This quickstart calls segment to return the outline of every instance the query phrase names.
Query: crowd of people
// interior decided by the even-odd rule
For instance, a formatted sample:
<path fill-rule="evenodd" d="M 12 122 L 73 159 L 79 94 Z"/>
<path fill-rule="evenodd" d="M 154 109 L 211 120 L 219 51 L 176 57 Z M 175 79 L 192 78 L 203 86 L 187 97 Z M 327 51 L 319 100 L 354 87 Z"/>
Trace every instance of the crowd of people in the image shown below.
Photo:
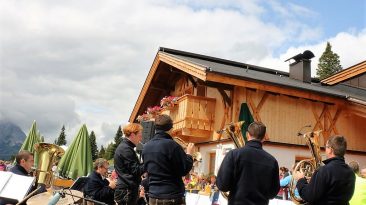
<path fill-rule="evenodd" d="M 0 160 L 0 171 L 6 171 L 10 170 L 13 166 L 11 162 L 10 161 L 6 161 Z"/>
<path fill-rule="evenodd" d="M 277 160 L 262 148 L 267 126 L 260 122 L 253 122 L 248 126 L 247 141 L 244 147 L 229 151 L 225 156 L 219 169 L 217 176 L 204 177 L 192 172 L 193 160 L 192 155 L 195 144 L 189 143 L 185 151 L 169 134 L 173 126 L 173 122 L 169 115 L 158 115 L 155 119 L 155 136 L 145 144 L 141 155 L 143 163 L 139 159 L 135 151 L 135 147 L 142 139 L 142 126 L 137 123 L 132 123 L 123 127 L 124 138 L 115 151 L 114 160 L 114 166 L 115 170 L 112 174 L 108 175 L 109 162 L 101 158 L 94 161 L 94 170 L 88 177 L 88 181 L 83 190 L 86 197 L 108 204 L 129 205 L 186 205 L 185 198 L 187 190 L 196 190 L 211 196 L 212 204 L 216 203 L 220 191 L 229 192 L 228 199 L 228 205 L 250 204 L 256 205 L 267 204 L 272 198 L 290 199 L 287 189 L 292 178 L 297 181 L 295 195 L 314 205 L 342 204 L 366 204 L 366 169 L 361 170 L 357 162 L 345 163 L 344 157 L 347 147 L 346 137 L 338 135 L 330 137 L 326 142 L 325 151 L 327 158 L 319 169 L 315 171 L 310 180 L 300 171 L 294 170 L 296 163 L 291 170 L 284 167 L 279 167 Z M 14 173 L 28 176 L 34 163 L 32 153 L 22 150 L 16 157 L 16 165 L 9 170 Z M 3 162 L 1 162 L 0 169 L 6 169 Z"/>

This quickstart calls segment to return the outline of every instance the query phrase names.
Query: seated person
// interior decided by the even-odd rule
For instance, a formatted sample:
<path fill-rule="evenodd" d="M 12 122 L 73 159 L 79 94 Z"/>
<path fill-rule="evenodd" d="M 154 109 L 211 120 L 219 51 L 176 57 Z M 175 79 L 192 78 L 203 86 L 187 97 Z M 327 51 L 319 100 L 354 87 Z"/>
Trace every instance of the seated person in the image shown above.
<path fill-rule="evenodd" d="M 111 205 L 113 204 L 114 205 L 114 190 L 116 186 L 115 181 L 111 180 L 112 181 L 108 181 L 106 178 L 108 171 L 109 164 L 108 161 L 102 158 L 100 158 L 95 160 L 94 165 L 94 170 L 88 177 L 89 179 L 87 183 L 84 188 L 84 193 L 86 196 L 98 201 L 100 201 Z"/>
<path fill-rule="evenodd" d="M 34 160 L 33 155 L 31 152 L 24 150 L 18 153 L 16 157 L 16 165 L 10 169 L 10 173 L 11 171 L 12 173 L 24 176 L 33 176 L 30 174 L 32 170 L 32 166 L 34 165 Z M 16 201 L 8 199 L 0 199 L 0 205 L 7 204 L 16 204 Z M 29 193 L 33 191 L 38 187 L 36 186 L 38 185 L 34 184 L 28 193 Z M 42 192 L 40 191 L 39 191 L 35 193 L 37 194 Z M 21 203 L 24 204 L 26 203 Z"/>

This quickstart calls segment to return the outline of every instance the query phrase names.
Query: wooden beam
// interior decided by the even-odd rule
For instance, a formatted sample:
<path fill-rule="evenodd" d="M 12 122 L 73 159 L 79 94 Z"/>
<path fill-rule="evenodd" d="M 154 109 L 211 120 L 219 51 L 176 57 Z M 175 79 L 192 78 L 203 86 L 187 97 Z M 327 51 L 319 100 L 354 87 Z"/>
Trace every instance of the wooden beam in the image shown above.
<path fill-rule="evenodd" d="M 188 61 L 182 60 L 165 53 L 161 52 L 159 52 L 158 55 L 160 60 L 182 71 L 198 78 L 205 81 L 206 79 L 206 70 L 207 68 L 205 66 L 201 65 L 194 64 Z"/>
<path fill-rule="evenodd" d="M 338 107 L 336 112 L 334 116 L 328 129 L 329 131 L 333 129 L 333 130 L 336 135 L 340 133 L 338 131 L 336 128 L 335 124 L 338 119 L 339 116 L 342 110 L 343 109 Z"/>
<path fill-rule="evenodd" d="M 192 76 L 187 74 L 188 79 L 196 89 L 197 86 L 197 83 L 193 78 Z"/>
<path fill-rule="evenodd" d="M 227 103 L 227 107 L 230 107 L 232 103 L 232 101 L 225 91 L 223 89 L 219 88 L 217 88 L 217 89 L 221 95 L 225 103 L 226 105 Z"/>
<path fill-rule="evenodd" d="M 247 90 L 248 100 L 249 107 L 251 108 L 255 121 L 262 122 L 261 118 L 259 114 L 260 111 L 264 103 L 268 97 L 268 94 L 265 92 L 259 102 L 258 105 L 255 105 L 253 100 L 252 97 L 251 92 L 248 88 Z M 269 140 L 269 137 L 267 133 L 265 135 L 265 140 Z"/>
<path fill-rule="evenodd" d="M 325 113 L 326 106 L 324 103 L 322 111 L 319 117 L 316 112 L 316 105 L 314 104 L 312 104 L 312 110 L 314 117 L 316 121 L 316 122 L 313 128 L 313 133 L 316 130 L 318 125 L 319 125 L 321 130 L 324 130 L 324 128 L 321 122 L 321 118 L 323 117 Z"/>
<path fill-rule="evenodd" d="M 353 77 L 361 74 L 366 72 L 366 61 L 364 61 L 348 68 L 343 70 L 340 72 L 325 79 L 320 82 L 330 85 L 333 85 L 344 81 L 349 79 Z"/>
<path fill-rule="evenodd" d="M 216 88 L 220 88 L 224 90 L 230 90 L 230 91 L 234 90 L 234 86 L 229 84 L 221 83 L 214 82 L 210 81 L 205 81 L 199 80 L 198 83 L 206 86 Z"/>
<path fill-rule="evenodd" d="M 289 88 L 285 86 L 265 84 L 266 83 L 254 82 L 250 81 L 227 76 L 223 76 L 215 73 L 207 73 L 207 79 L 208 81 L 219 82 L 230 82 L 230 84 L 239 86 L 244 87 L 250 88 L 277 93 L 301 98 L 323 102 L 330 104 L 337 104 L 342 105 L 346 102 L 345 101 L 339 98 L 335 97 L 331 97 L 323 94 L 317 93 L 311 91 L 307 91 L 299 89 L 293 88 Z"/>

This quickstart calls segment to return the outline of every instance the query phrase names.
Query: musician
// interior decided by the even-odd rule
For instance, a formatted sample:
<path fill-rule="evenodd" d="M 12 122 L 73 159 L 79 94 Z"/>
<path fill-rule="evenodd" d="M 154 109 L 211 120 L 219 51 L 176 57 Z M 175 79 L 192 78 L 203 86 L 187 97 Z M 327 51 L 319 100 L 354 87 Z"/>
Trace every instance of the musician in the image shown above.
<path fill-rule="evenodd" d="M 140 162 L 138 158 L 134 149 L 138 143 L 142 140 L 142 126 L 136 123 L 132 123 L 123 127 L 123 132 L 125 136 L 122 141 L 116 149 L 114 157 L 115 169 L 118 176 L 116 188 L 114 198 L 118 205 L 134 205 L 137 203 L 139 187 L 141 182 L 141 176 L 143 173 L 143 166 Z"/>
<path fill-rule="evenodd" d="M 155 119 L 155 126 L 156 132 L 153 138 L 145 145 L 142 153 L 145 169 L 148 173 L 149 179 L 149 205 L 160 205 L 164 204 L 168 205 L 185 205 L 185 200 L 184 196 L 185 192 L 185 188 L 182 179 L 182 177 L 189 173 L 193 165 L 193 161 L 192 154 L 194 145 L 191 143 L 188 144 L 186 154 L 183 149 L 178 143 L 174 141 L 168 132 L 173 126 L 173 122 L 170 116 L 164 114 L 162 115 L 158 115 Z"/>
<path fill-rule="evenodd" d="M 31 173 L 34 162 L 33 153 L 30 152 L 26 150 L 23 150 L 19 152 L 16 157 L 16 165 L 10 169 L 10 173 L 11 171 L 12 173 L 24 176 L 32 176 Z M 16 204 L 16 201 L 8 199 L 0 199 L 0 205 L 7 204 Z M 28 193 L 30 193 L 36 189 L 37 188 L 36 184 L 34 184 Z M 25 201 L 24 203 L 21 204 L 25 204 Z M 36 192 L 39 193 L 41 192 Z"/>
<path fill-rule="evenodd" d="M 232 150 L 227 153 L 219 169 L 216 183 L 219 190 L 226 192 L 226 191 L 230 191 L 228 202 L 229 205 L 240 205 L 244 204 L 257 205 L 268 204 L 270 199 L 275 197 L 280 189 L 278 172 L 279 168 L 277 160 L 271 155 L 262 149 L 262 144 L 266 131 L 266 126 L 260 122 L 253 122 L 248 127 L 247 137 L 248 141 L 244 147 Z"/>
<path fill-rule="evenodd" d="M 102 158 L 100 158 L 95 160 L 94 165 L 94 170 L 88 177 L 88 181 L 85 186 L 84 189 L 84 195 L 98 201 L 100 201 L 110 205 L 114 205 L 114 190 L 116 186 L 116 184 L 114 180 L 107 180 L 107 176 L 109 164 L 107 160 Z"/>
<path fill-rule="evenodd" d="M 309 183 L 305 177 L 304 179 L 304 173 L 298 171 L 295 177 L 299 179 L 296 186 L 302 199 L 314 205 L 326 205 L 328 204 L 347 205 L 353 194 L 355 185 L 355 175 L 350 167 L 345 162 L 344 156 L 347 146 L 346 138 L 340 135 L 336 135 L 329 138 L 326 143 L 325 152 L 328 159 L 327 159 L 322 162 L 326 164 L 315 171 Z"/>
<path fill-rule="evenodd" d="M 34 164 L 34 160 L 33 153 L 30 152 L 26 150 L 23 150 L 19 152 L 16 157 L 16 165 L 12 168 L 9 170 L 13 173 L 20 175 L 26 176 L 30 176 L 31 171 Z"/>

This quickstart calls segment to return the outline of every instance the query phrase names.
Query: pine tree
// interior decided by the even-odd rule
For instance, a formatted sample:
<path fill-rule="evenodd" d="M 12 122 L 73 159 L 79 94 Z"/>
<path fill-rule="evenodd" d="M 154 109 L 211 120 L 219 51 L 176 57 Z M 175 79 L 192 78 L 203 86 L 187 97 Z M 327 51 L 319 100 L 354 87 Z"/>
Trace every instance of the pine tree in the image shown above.
<path fill-rule="evenodd" d="M 55 140 L 55 144 L 60 146 L 62 145 L 66 145 L 67 141 L 66 142 L 65 128 L 64 124 L 61 130 L 61 132 L 57 140 Z"/>
<path fill-rule="evenodd" d="M 99 158 L 104 158 L 106 152 L 104 147 L 103 146 L 102 144 L 101 147 L 101 148 L 98 155 Z"/>
<path fill-rule="evenodd" d="M 113 157 L 114 159 L 114 143 L 110 143 L 107 147 L 107 150 L 106 148 L 104 158 L 108 160 L 112 159 Z"/>
<path fill-rule="evenodd" d="M 113 146 L 111 148 L 110 152 L 111 152 L 110 154 L 113 159 L 115 152 L 115 151 L 122 140 L 123 134 L 120 126 L 118 126 L 118 129 L 115 135 L 114 140 Z"/>
<path fill-rule="evenodd" d="M 40 141 L 43 142 L 44 142 L 44 136 L 41 136 L 41 137 Z"/>
<path fill-rule="evenodd" d="M 321 57 L 319 58 L 319 62 L 317 70 L 317 76 L 318 76 L 320 80 L 324 79 L 342 70 L 342 66 L 340 64 L 339 56 L 331 50 L 331 46 L 329 42 L 327 42 L 326 48 Z"/>
<path fill-rule="evenodd" d="M 90 139 L 91 148 L 92 156 L 92 160 L 95 161 L 98 157 L 98 148 L 96 142 L 96 137 L 94 131 L 91 131 L 91 133 L 89 137 Z"/>

